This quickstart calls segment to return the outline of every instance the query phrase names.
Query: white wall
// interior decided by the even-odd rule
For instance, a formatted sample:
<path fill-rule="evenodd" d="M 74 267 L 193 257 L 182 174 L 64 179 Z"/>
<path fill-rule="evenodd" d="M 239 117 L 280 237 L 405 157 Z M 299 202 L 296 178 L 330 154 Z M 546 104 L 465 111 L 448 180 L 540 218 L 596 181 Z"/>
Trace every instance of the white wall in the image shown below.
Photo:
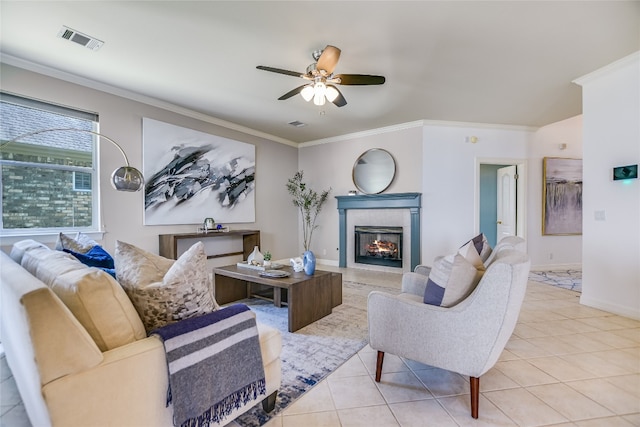
<path fill-rule="evenodd" d="M 284 189 L 287 179 L 297 171 L 298 152 L 297 148 L 213 124 L 214 119 L 185 110 L 185 114 L 179 114 L 168 109 L 129 99 L 2 63 L 0 71 L 1 87 L 5 91 L 99 113 L 101 132 L 118 142 L 126 152 L 132 165 L 142 169 L 142 118 L 146 117 L 256 145 L 256 223 L 227 224 L 233 229 L 261 229 L 261 249 L 270 250 L 275 258 L 288 256 L 297 250 L 298 234 L 288 232 L 291 224 L 297 222 L 297 212 L 291 204 Z M 197 225 L 143 226 L 143 193 L 115 192 L 108 182 L 112 171 L 123 164 L 122 156 L 111 144 L 102 144 L 100 156 L 101 176 L 102 223 L 106 232 L 102 244 L 112 253 L 117 239 L 126 241 L 155 253 L 158 251 L 158 234 L 189 232 L 195 231 Z M 2 245 L 5 251 L 10 244 L 9 239 L 3 239 Z M 39 236 L 39 240 L 46 240 L 46 236 Z M 173 106 L 177 111 L 181 108 Z"/>
<path fill-rule="evenodd" d="M 576 81 L 583 86 L 584 172 L 583 239 L 583 277 L 581 303 L 623 315 L 640 319 L 640 179 L 626 183 L 612 180 L 612 167 L 640 163 L 640 51 Z M 599 211 L 604 212 L 605 220 L 596 220 L 594 214 Z"/>
<path fill-rule="evenodd" d="M 532 260 L 532 268 L 539 270 L 580 267 L 582 260 L 582 236 L 558 236 L 542 235 L 542 205 L 543 183 L 543 157 L 582 158 L 582 116 L 577 116 L 572 118 L 542 127 L 535 132 L 528 151 L 529 165 L 528 198 L 529 202 L 528 211 L 528 244 L 529 254 Z M 561 149 L 560 144 L 566 144 L 566 149 Z"/>
<path fill-rule="evenodd" d="M 422 234 L 422 263 L 430 265 L 436 256 L 452 253 L 477 232 L 476 193 L 478 173 L 477 164 L 479 160 L 520 159 L 526 163 L 527 147 L 531 139 L 532 132 L 523 128 L 493 126 L 432 124 L 427 123 L 423 129 L 423 162 L 422 191 L 423 195 Z M 469 136 L 475 136 L 479 139 L 476 143 L 466 142 Z"/>

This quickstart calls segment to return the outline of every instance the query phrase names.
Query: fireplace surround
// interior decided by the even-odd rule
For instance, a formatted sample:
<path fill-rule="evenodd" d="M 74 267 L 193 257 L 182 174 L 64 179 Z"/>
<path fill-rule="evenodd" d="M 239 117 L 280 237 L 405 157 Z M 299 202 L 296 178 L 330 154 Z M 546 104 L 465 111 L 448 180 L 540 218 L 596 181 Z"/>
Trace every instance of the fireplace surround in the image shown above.
<path fill-rule="evenodd" d="M 347 267 L 347 215 L 349 210 L 360 209 L 405 209 L 409 210 L 410 220 L 410 226 L 408 235 L 409 239 L 409 260 L 411 272 L 420 262 L 420 223 L 421 193 L 395 193 L 391 194 L 361 195 L 336 196 L 339 214 L 339 267 Z"/>

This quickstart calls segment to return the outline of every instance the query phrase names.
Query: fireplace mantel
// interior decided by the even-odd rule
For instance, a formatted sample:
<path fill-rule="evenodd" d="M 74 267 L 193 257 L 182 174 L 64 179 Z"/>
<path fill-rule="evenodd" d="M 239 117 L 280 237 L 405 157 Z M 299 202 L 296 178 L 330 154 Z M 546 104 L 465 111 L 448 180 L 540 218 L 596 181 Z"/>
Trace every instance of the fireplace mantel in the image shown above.
<path fill-rule="evenodd" d="M 411 220 L 410 243 L 411 252 L 410 256 L 411 268 L 411 272 L 420 262 L 420 221 L 421 193 L 395 193 L 391 194 L 363 195 L 336 196 L 339 214 L 339 267 L 347 267 L 347 210 L 354 209 L 409 209 Z"/>

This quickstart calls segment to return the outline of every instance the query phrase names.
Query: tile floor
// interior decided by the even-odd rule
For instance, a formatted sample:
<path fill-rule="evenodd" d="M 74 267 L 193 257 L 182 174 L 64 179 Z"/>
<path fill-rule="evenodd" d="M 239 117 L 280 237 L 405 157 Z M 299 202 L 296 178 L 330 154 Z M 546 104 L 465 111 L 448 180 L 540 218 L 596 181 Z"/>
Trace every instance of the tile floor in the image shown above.
<path fill-rule="evenodd" d="M 268 423 L 266 427 L 361 426 L 560 426 L 565 427 L 640 426 L 640 322 L 580 305 L 579 293 L 531 281 L 516 329 L 497 365 L 481 378 L 480 419 L 474 420 L 469 416 L 469 378 L 386 354 L 381 384 L 374 382 L 375 352 L 367 346 L 333 373 Z M 3 356 L 0 360 L 1 425 L 9 427 L 30 426 Z M 342 272 L 345 280 L 399 286 L 400 275 L 349 269 L 335 269 Z"/>

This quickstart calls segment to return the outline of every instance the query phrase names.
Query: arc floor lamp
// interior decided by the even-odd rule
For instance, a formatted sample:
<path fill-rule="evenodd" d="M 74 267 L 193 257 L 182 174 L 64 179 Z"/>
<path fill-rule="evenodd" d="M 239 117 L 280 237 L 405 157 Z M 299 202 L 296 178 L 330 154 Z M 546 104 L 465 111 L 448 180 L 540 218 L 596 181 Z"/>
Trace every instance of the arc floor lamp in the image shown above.
<path fill-rule="evenodd" d="M 34 135 L 51 132 L 61 132 L 65 131 L 72 132 L 81 132 L 95 135 L 108 141 L 114 145 L 121 153 L 125 160 L 126 165 L 118 168 L 111 173 L 111 185 L 118 191 L 135 192 L 141 190 L 144 184 L 144 178 L 141 172 L 130 164 L 127 156 L 121 146 L 112 139 L 100 133 L 94 131 L 74 128 L 49 128 L 26 133 L 18 136 L 0 145 L 0 151 L 6 146 L 10 144 Z"/>

